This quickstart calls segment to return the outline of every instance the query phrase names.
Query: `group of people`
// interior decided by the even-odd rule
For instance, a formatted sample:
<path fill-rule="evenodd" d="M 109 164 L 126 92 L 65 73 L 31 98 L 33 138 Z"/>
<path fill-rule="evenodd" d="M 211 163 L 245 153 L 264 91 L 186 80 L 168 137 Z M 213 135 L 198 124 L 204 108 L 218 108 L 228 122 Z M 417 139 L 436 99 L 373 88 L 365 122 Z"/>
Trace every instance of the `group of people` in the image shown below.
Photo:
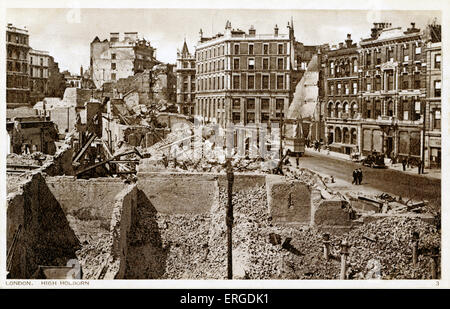
<path fill-rule="evenodd" d="M 361 185 L 362 181 L 363 175 L 361 168 L 358 168 L 353 171 L 353 179 L 352 184 Z"/>

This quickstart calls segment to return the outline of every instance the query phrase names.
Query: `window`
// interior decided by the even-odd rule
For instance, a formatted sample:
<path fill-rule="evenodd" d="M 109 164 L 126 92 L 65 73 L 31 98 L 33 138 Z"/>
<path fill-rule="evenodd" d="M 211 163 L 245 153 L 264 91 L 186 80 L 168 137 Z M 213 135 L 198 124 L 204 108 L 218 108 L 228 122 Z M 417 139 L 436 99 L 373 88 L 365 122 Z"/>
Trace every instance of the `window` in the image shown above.
<path fill-rule="evenodd" d="M 270 103 L 269 99 L 261 99 L 261 110 L 269 110 L 270 108 L 269 101 Z"/>
<path fill-rule="evenodd" d="M 353 94 L 357 94 L 357 83 L 355 82 L 353 82 Z"/>
<path fill-rule="evenodd" d="M 405 45 L 403 48 L 403 61 L 405 62 L 409 61 L 409 45 Z"/>
<path fill-rule="evenodd" d="M 390 49 L 388 49 L 387 53 L 387 57 L 388 61 L 392 62 L 394 61 L 393 52 L 392 48 Z"/>
<path fill-rule="evenodd" d="M 284 89 L 284 76 L 282 75 L 277 75 L 277 89 Z"/>
<path fill-rule="evenodd" d="M 249 44 L 249 54 L 252 55 L 254 54 L 254 45 L 253 44 Z"/>
<path fill-rule="evenodd" d="M 284 106 L 284 99 L 276 99 L 276 110 L 283 110 Z"/>
<path fill-rule="evenodd" d="M 337 90 L 339 96 L 341 94 L 341 90 L 342 86 L 341 83 L 338 83 L 337 86 Z"/>
<path fill-rule="evenodd" d="M 278 54 L 283 54 L 283 44 L 278 44 Z"/>
<path fill-rule="evenodd" d="M 420 74 L 414 74 L 414 89 L 420 89 L 421 87 L 421 85 Z"/>
<path fill-rule="evenodd" d="M 235 70 L 239 70 L 240 66 L 240 59 L 238 58 L 234 58 L 233 61 L 233 69 Z"/>
<path fill-rule="evenodd" d="M 263 58 L 262 61 L 263 70 L 268 70 L 269 68 L 269 59 L 267 58 Z"/>
<path fill-rule="evenodd" d="M 371 64 L 371 53 L 367 53 L 366 58 L 366 66 L 370 66 Z"/>
<path fill-rule="evenodd" d="M 345 89 L 345 94 L 348 95 L 349 93 L 349 86 L 346 82 L 344 85 Z"/>
<path fill-rule="evenodd" d="M 224 89 L 224 76 L 221 76 L 221 89 Z"/>
<path fill-rule="evenodd" d="M 417 55 L 421 54 L 421 47 L 416 47 L 415 50 L 415 54 Z"/>
<path fill-rule="evenodd" d="M 251 70 L 255 69 L 255 59 L 253 58 L 249 58 L 248 61 L 248 69 Z"/>
<path fill-rule="evenodd" d="M 248 89 L 254 89 L 255 85 L 255 76 L 253 75 L 248 75 Z"/>
<path fill-rule="evenodd" d="M 409 77 L 406 75 L 402 77 L 402 89 L 409 89 Z"/>
<path fill-rule="evenodd" d="M 254 110 L 255 108 L 255 100 L 254 98 L 250 98 L 248 99 L 247 100 L 247 110 Z"/>
<path fill-rule="evenodd" d="M 112 73 L 111 76 L 111 80 L 116 80 L 116 73 Z"/>
<path fill-rule="evenodd" d="M 415 121 L 420 119 L 421 109 L 421 105 L 420 101 L 415 101 L 414 104 L 414 119 Z"/>
<path fill-rule="evenodd" d="M 388 79 L 387 82 L 388 86 L 388 90 L 393 90 L 394 88 L 394 76 L 393 71 L 389 71 L 387 75 Z"/>
<path fill-rule="evenodd" d="M 441 67 L 441 56 L 440 54 L 436 54 L 435 57 L 434 68 L 436 69 L 440 69 Z"/>
<path fill-rule="evenodd" d="M 357 61 L 355 58 L 353 61 L 353 71 L 354 73 L 358 72 L 358 66 Z"/>
<path fill-rule="evenodd" d="M 233 109 L 240 109 L 240 99 L 236 98 L 234 99 L 233 100 Z"/>
<path fill-rule="evenodd" d="M 233 75 L 233 89 L 240 89 L 240 76 L 238 75 Z"/>
<path fill-rule="evenodd" d="M 380 91 L 381 89 L 381 78 L 382 77 L 378 76 L 375 79 L 375 91 Z"/>
<path fill-rule="evenodd" d="M 375 101 L 375 113 L 374 115 L 375 119 L 379 116 L 381 116 L 381 101 Z"/>
<path fill-rule="evenodd" d="M 262 78 L 262 89 L 269 89 L 269 75 L 263 75 Z"/>
<path fill-rule="evenodd" d="M 114 70 L 116 69 L 116 63 L 111 63 L 111 69 Z"/>
<path fill-rule="evenodd" d="M 381 56 L 381 52 L 379 51 L 377 52 L 376 53 L 376 64 L 379 65 L 381 64 L 382 60 Z"/>
<path fill-rule="evenodd" d="M 436 129 L 440 130 L 441 128 L 441 111 L 439 110 L 435 110 L 434 113 L 434 124 L 433 128 Z"/>
<path fill-rule="evenodd" d="M 114 59 L 112 60 L 116 59 L 116 54 L 114 53 L 111 54 L 111 59 Z"/>
<path fill-rule="evenodd" d="M 277 60 L 277 64 L 278 70 L 283 70 L 283 58 L 278 58 Z"/>
<path fill-rule="evenodd" d="M 333 95 L 334 95 L 334 85 L 332 84 L 330 84 L 330 94 Z"/>
<path fill-rule="evenodd" d="M 263 53 L 264 55 L 268 55 L 269 47 L 269 45 L 267 44 L 263 44 Z"/>
<path fill-rule="evenodd" d="M 434 96 L 437 97 L 441 97 L 441 81 L 439 80 L 435 81 L 434 82 Z"/>
<path fill-rule="evenodd" d="M 332 75 L 333 77 L 334 73 L 334 62 L 330 62 L 330 75 Z"/>
<path fill-rule="evenodd" d="M 234 54 L 237 54 L 235 55 L 239 54 L 239 44 L 235 44 L 234 47 Z"/>

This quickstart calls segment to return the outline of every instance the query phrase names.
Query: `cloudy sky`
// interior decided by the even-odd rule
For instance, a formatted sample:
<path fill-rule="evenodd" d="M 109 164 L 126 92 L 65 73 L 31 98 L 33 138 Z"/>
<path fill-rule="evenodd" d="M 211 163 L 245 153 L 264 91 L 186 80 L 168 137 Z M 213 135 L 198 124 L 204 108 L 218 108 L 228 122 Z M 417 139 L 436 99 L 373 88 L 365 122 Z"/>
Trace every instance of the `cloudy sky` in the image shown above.
<path fill-rule="evenodd" d="M 51 9 L 9 9 L 5 10 L 7 22 L 19 27 L 27 26 L 30 36 L 30 44 L 33 49 L 48 50 L 59 64 L 61 70 L 68 69 L 74 73 L 78 73 L 81 65 L 86 69 L 89 64 L 89 43 L 97 36 L 102 40 L 109 37 L 109 32 L 139 32 L 140 36 L 148 39 L 157 50 L 157 58 L 162 61 L 174 63 L 176 58 L 176 50 L 181 47 L 185 37 L 192 52 L 198 38 L 199 28 L 203 29 L 204 37 L 223 31 L 227 19 L 231 22 L 233 28 L 238 28 L 247 31 L 252 24 L 258 33 L 272 33 L 274 25 L 278 24 L 281 32 L 285 34 L 287 22 L 293 17 L 296 39 L 305 44 L 320 44 L 325 43 L 336 44 L 345 39 L 347 33 L 351 33 L 354 40 L 368 36 L 373 22 L 391 22 L 393 26 L 409 27 L 411 22 L 415 22 L 417 27 L 422 28 L 435 17 L 441 23 L 440 11 L 373 11 L 351 10 L 291 10 L 207 9 Z"/>

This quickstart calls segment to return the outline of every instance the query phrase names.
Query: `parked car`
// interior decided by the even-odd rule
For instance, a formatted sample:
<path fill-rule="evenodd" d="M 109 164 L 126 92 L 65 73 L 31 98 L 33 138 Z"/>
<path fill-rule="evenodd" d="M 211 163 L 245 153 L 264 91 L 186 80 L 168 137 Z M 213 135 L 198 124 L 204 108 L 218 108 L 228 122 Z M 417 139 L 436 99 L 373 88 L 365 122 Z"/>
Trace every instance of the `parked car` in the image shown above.
<path fill-rule="evenodd" d="M 386 166 L 384 160 L 384 154 L 371 154 L 362 160 L 362 164 L 365 166 L 371 167 L 374 168 L 386 168 Z"/>

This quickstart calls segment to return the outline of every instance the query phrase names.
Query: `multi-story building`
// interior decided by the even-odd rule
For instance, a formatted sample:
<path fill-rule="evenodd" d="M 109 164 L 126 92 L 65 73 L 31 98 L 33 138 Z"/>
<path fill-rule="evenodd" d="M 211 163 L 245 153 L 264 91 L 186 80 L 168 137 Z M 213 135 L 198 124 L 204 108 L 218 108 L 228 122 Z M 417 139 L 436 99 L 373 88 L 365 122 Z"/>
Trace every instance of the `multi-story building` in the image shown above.
<path fill-rule="evenodd" d="M 429 25 L 427 30 L 429 34 L 426 44 L 426 61 L 427 65 L 426 74 L 426 110 L 425 114 L 426 118 L 424 156 L 425 167 L 440 167 L 441 163 L 441 94 L 442 74 L 441 55 L 442 57 L 441 29 L 441 25 Z"/>
<path fill-rule="evenodd" d="M 196 72 L 195 61 L 195 56 L 190 54 L 185 40 L 184 42 L 182 50 L 177 52 L 177 64 L 176 68 L 177 86 L 177 97 L 176 99 L 179 113 L 187 115 L 194 115 L 195 87 L 195 76 Z"/>
<path fill-rule="evenodd" d="M 328 50 L 324 50 L 322 56 L 322 60 L 324 64 L 323 75 L 323 86 L 325 90 L 325 96 L 324 101 L 326 105 L 326 112 L 325 116 L 326 122 L 325 131 L 326 141 L 330 148 L 330 150 L 349 154 L 353 151 L 359 149 L 358 135 L 360 117 L 358 100 L 359 86 L 359 55 L 357 45 L 351 38 L 351 34 L 348 34 L 345 43 L 339 43 L 339 47 L 334 47 Z"/>
<path fill-rule="evenodd" d="M 110 33 L 110 41 L 106 39 L 102 41 L 97 37 L 91 42 L 90 49 L 90 66 L 91 78 L 98 89 L 106 82 L 115 81 L 121 78 L 125 78 L 152 68 L 157 63 L 155 53 L 156 49 L 151 46 L 149 41 L 142 39 L 138 39 L 138 32 L 125 32 L 122 40 L 119 32 Z"/>
<path fill-rule="evenodd" d="M 224 33 L 208 38 L 200 31 L 200 39 L 196 48 L 196 97 L 195 114 L 206 122 L 215 122 L 224 127 L 229 123 L 241 124 L 256 123 L 269 123 L 269 121 L 278 121 L 287 110 L 292 99 L 293 91 L 290 78 L 294 59 L 294 32 L 292 24 L 288 24 L 289 34 L 280 34 L 276 25 L 272 34 L 257 34 L 253 26 L 249 29 L 248 33 L 238 29 L 232 29 L 231 23 L 227 21 Z"/>
<path fill-rule="evenodd" d="M 29 37 L 28 30 L 15 27 L 11 24 L 7 24 L 6 36 L 7 64 L 6 68 L 7 76 L 7 83 L 6 96 L 7 108 L 12 108 L 24 106 L 29 106 L 30 102 L 29 71 L 29 61 L 28 54 L 30 49 L 29 44 Z"/>
<path fill-rule="evenodd" d="M 42 100 L 48 93 L 49 66 L 50 57 L 49 53 L 50 52 L 32 49 L 29 52 L 29 72 L 30 80 L 29 78 L 30 86 L 30 101 L 33 105 L 38 101 Z"/>
<path fill-rule="evenodd" d="M 422 153 L 421 145 L 424 121 L 423 116 L 425 101 L 426 54 L 421 31 L 412 23 L 412 27 L 404 31 L 400 27 L 392 28 L 390 23 L 375 23 L 370 38 L 364 39 L 360 42 L 360 53 L 359 62 L 361 70 L 360 81 L 361 85 L 360 98 L 361 128 L 360 142 L 363 156 L 373 152 L 385 153 L 387 157 L 414 157 L 420 160 Z"/>

